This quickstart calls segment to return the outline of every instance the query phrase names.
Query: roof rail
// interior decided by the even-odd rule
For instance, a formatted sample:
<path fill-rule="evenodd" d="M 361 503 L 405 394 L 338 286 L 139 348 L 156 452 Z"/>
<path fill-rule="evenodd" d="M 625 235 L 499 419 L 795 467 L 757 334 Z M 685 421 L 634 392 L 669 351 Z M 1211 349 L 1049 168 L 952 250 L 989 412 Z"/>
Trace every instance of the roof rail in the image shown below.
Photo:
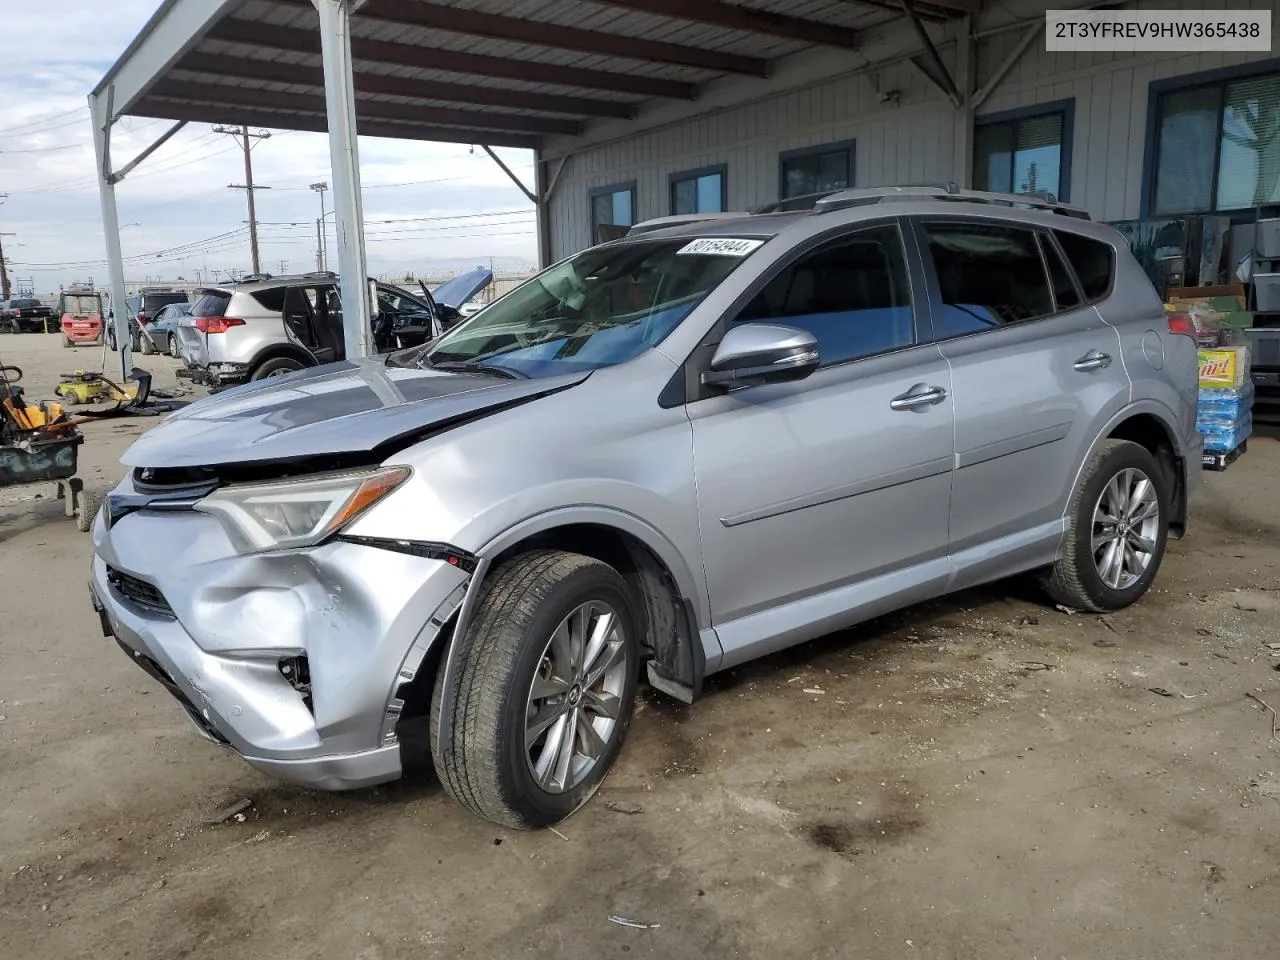
<path fill-rule="evenodd" d="M 679 214 L 654 218 L 632 225 L 626 236 L 634 236 L 668 228 L 701 222 L 737 217 L 741 217 L 743 213 L 725 212 L 707 212 L 709 213 Z"/>
<path fill-rule="evenodd" d="M 848 208 L 884 202 L 931 199 L 1043 210 L 1080 219 L 1092 219 L 1085 209 L 1059 202 L 1052 193 L 1010 194 L 962 189 L 952 182 L 939 184 L 906 185 L 841 191 L 822 198 L 813 206 L 813 214 L 818 215 Z"/>

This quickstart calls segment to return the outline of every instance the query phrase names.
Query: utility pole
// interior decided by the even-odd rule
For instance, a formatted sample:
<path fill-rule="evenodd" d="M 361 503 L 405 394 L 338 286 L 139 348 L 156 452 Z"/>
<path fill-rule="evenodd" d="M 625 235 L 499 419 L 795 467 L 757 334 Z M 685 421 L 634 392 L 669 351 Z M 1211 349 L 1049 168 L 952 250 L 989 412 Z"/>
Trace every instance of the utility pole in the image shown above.
<path fill-rule="evenodd" d="M 2 243 L 0 241 L 0 299 L 6 300 L 10 299 L 11 293 L 10 282 L 3 250 Z M 8 198 L 8 193 L 0 193 L 0 205 Z M 0 237 L 17 235 L 12 233 L 0 233 Z"/>
<path fill-rule="evenodd" d="M 255 207 L 255 190 L 271 189 L 266 186 L 255 186 L 253 180 L 251 158 L 252 141 L 265 139 L 271 136 L 270 132 L 263 130 L 251 134 L 247 126 L 243 125 L 238 128 L 223 126 L 212 127 L 214 132 L 230 135 L 240 143 L 243 149 L 245 165 L 245 183 L 240 185 L 228 184 L 228 188 L 245 190 L 247 195 L 252 267 L 253 274 L 261 273 Z"/>
<path fill-rule="evenodd" d="M 318 193 L 320 198 L 321 217 L 317 222 L 317 271 L 324 271 L 326 266 L 324 227 L 324 222 L 326 217 L 324 193 L 329 189 L 328 182 L 317 182 L 310 184 L 310 189 Z"/>
<path fill-rule="evenodd" d="M 11 298 L 11 288 L 2 243 L 0 241 L 0 299 L 7 300 Z M 0 237 L 7 236 L 14 236 L 17 234 L 11 233 L 0 233 Z"/>

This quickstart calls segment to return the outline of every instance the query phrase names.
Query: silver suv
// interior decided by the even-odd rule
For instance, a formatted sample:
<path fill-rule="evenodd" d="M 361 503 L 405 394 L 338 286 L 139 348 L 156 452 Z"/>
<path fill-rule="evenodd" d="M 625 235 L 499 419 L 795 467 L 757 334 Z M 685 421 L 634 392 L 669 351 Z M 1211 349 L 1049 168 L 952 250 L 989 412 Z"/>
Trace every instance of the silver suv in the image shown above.
<path fill-rule="evenodd" d="M 178 347 L 190 379 L 214 388 L 269 378 L 345 358 L 340 292 L 335 274 L 325 272 L 289 277 L 254 277 L 233 285 L 202 290 L 188 316 L 177 323 Z M 385 283 L 376 284 L 378 310 L 373 323 L 373 340 L 378 353 L 421 344 L 437 337 L 460 319 L 459 307 L 492 281 L 491 271 L 479 269 L 450 280 L 436 291 L 435 298 L 423 285 L 421 297 Z"/>
<path fill-rule="evenodd" d="M 1120 235 L 1047 201 L 920 189 L 838 192 L 807 210 L 642 227 L 552 266 L 429 346 L 243 386 L 193 404 L 138 440 L 123 457 L 130 470 L 95 523 L 91 588 L 105 631 L 180 701 L 199 730 L 269 774 L 322 788 L 350 788 L 397 778 L 426 742 L 446 790 L 474 813 L 518 828 L 554 824 L 588 800 L 619 755 L 640 681 L 692 703 L 707 675 L 930 597 L 1023 572 L 1035 572 L 1053 600 L 1087 612 L 1115 610 L 1139 600 L 1156 576 L 1169 536 L 1181 536 L 1202 451 L 1195 428 L 1196 350 L 1186 319 L 1167 314 Z"/>

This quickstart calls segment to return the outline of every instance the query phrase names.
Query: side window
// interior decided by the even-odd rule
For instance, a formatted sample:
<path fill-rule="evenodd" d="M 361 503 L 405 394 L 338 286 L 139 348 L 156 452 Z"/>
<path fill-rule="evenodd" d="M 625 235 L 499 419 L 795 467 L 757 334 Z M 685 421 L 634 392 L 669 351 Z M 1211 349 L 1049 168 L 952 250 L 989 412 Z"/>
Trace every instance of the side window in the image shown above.
<path fill-rule="evenodd" d="M 278 287 L 260 290 L 253 293 L 253 298 L 265 309 L 272 312 L 282 312 L 284 307 L 287 288 Z"/>
<path fill-rule="evenodd" d="M 817 339 L 823 366 L 911 346 L 915 341 L 914 320 L 902 242 L 897 226 L 886 226 L 867 229 L 827 242 L 782 269 L 743 309 L 733 323 L 772 322 L 807 329 Z"/>
<path fill-rule="evenodd" d="M 925 225 L 927 244 L 933 260 L 942 301 L 940 316 L 935 316 L 935 336 L 944 339 L 1045 317 L 1055 312 L 1049 282 L 1034 231 L 994 224 L 964 223 L 933 223 Z"/>
<path fill-rule="evenodd" d="M 1086 300 L 1091 301 L 1103 298 L 1111 289 L 1115 263 L 1114 251 L 1110 245 L 1104 242 L 1062 231 L 1055 231 L 1055 235 L 1078 278 Z"/>
<path fill-rule="evenodd" d="M 1054 243 L 1044 233 L 1039 235 L 1041 247 L 1048 267 L 1056 305 L 1059 311 L 1080 306 L 1081 300 L 1073 279 Z"/>

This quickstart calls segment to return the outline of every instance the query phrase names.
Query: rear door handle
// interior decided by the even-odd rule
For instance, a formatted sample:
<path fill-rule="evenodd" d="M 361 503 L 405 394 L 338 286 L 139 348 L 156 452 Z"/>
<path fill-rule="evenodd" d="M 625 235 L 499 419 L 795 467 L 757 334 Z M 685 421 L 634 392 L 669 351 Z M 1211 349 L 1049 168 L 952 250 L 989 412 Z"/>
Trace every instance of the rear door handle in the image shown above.
<path fill-rule="evenodd" d="M 913 386 L 905 393 L 893 398 L 890 402 L 891 409 L 897 411 L 908 411 L 938 404 L 946 399 L 947 391 L 941 387 L 928 385 L 921 383 Z"/>
<path fill-rule="evenodd" d="M 1077 371 L 1086 372 L 1107 368 L 1112 362 L 1112 357 L 1108 354 L 1093 350 L 1075 362 L 1072 367 Z"/>

